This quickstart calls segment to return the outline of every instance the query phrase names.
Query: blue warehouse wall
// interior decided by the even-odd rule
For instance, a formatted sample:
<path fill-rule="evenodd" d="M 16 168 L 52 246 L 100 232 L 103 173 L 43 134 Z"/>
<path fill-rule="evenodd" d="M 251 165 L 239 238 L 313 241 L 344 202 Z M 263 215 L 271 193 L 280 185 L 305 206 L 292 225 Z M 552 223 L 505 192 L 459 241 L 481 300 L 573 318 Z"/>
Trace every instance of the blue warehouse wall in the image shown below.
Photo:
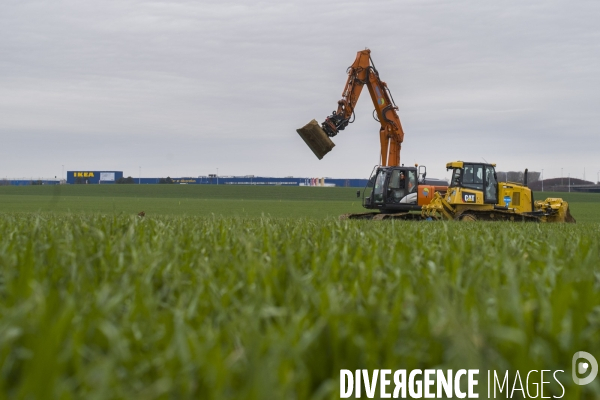
<path fill-rule="evenodd" d="M 123 177 L 123 171 L 99 171 L 80 170 L 76 171 L 67 171 L 67 178 L 66 180 L 68 184 L 113 184 L 119 179 Z"/>
<path fill-rule="evenodd" d="M 354 187 L 363 188 L 367 183 L 367 179 L 341 179 L 323 178 L 291 177 L 280 178 L 275 177 L 241 176 L 227 176 L 219 177 L 212 175 L 210 176 L 188 177 L 177 177 L 171 178 L 174 184 L 208 184 L 231 185 L 254 185 L 258 186 L 265 185 L 290 186 L 320 186 L 323 182 L 325 186 L 348 187 Z M 119 179 L 124 177 L 123 171 L 100 171 L 78 170 L 76 171 L 67 171 L 66 184 L 115 184 Z M 132 177 L 134 184 L 159 184 L 163 178 L 146 178 Z"/>

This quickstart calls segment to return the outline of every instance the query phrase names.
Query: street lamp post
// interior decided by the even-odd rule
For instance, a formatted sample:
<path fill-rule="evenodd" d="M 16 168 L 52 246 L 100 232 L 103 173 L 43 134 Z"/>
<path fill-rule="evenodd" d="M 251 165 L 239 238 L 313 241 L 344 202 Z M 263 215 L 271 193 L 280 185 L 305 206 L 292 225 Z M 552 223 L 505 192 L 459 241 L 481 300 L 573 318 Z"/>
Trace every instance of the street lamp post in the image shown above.
<path fill-rule="evenodd" d="M 544 180 L 543 179 L 543 175 L 544 169 L 542 169 L 542 178 L 541 182 L 542 186 L 542 192 L 544 191 L 544 187 L 543 184 Z"/>
<path fill-rule="evenodd" d="M 569 191 L 568 189 L 569 193 L 571 191 L 570 178 L 570 172 L 568 175 L 568 181 Z"/>

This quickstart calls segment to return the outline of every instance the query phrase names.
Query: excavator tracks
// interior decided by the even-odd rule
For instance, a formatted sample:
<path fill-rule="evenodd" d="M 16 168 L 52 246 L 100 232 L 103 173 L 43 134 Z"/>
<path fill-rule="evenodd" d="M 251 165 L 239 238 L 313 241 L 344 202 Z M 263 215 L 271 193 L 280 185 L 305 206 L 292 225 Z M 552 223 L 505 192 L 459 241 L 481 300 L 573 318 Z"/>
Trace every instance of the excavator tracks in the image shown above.
<path fill-rule="evenodd" d="M 339 217 L 340 220 L 370 220 L 374 221 L 391 220 L 425 220 L 420 214 L 407 212 L 399 213 L 389 213 L 369 212 L 367 213 L 352 213 L 344 214 Z"/>

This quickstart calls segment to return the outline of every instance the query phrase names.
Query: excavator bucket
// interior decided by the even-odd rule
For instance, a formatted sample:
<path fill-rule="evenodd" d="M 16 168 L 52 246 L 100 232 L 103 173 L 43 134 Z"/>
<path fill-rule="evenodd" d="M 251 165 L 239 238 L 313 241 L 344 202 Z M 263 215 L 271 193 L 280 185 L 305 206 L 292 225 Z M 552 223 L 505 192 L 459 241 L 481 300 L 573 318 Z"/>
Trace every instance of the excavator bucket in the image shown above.
<path fill-rule="evenodd" d="M 300 136 L 319 159 L 322 159 L 335 145 L 327 135 L 316 120 L 313 120 L 303 127 L 296 130 Z"/>

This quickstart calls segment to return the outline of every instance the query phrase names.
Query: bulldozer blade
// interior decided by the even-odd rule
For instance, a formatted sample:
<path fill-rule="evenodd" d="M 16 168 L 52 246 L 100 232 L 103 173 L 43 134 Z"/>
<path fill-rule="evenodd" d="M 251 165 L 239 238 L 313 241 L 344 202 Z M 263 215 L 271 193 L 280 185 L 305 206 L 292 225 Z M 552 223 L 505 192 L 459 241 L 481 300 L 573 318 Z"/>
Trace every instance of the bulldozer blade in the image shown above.
<path fill-rule="evenodd" d="M 335 145 L 320 126 L 318 122 L 314 119 L 303 127 L 297 130 L 297 132 L 320 161 Z"/>
<path fill-rule="evenodd" d="M 571 215 L 569 206 L 567 206 L 565 218 L 565 222 L 570 223 L 576 223 L 576 222 L 575 218 Z"/>

